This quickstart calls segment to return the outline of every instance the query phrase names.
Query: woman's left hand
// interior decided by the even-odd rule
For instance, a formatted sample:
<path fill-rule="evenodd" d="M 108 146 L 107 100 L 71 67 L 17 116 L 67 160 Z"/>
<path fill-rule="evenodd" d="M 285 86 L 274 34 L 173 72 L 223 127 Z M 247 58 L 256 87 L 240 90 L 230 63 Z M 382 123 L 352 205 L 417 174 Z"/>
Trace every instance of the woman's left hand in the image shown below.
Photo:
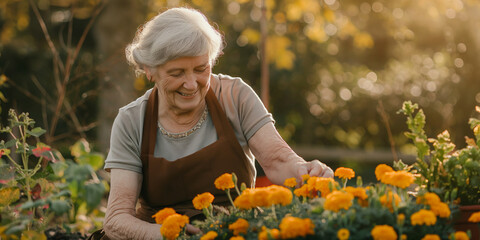
<path fill-rule="evenodd" d="M 321 162 L 318 160 L 312 160 L 312 161 L 297 163 L 298 164 L 297 171 L 297 176 L 301 176 L 307 174 L 311 176 L 315 176 L 329 178 L 333 178 L 334 174 L 333 170 L 325 164 Z"/>

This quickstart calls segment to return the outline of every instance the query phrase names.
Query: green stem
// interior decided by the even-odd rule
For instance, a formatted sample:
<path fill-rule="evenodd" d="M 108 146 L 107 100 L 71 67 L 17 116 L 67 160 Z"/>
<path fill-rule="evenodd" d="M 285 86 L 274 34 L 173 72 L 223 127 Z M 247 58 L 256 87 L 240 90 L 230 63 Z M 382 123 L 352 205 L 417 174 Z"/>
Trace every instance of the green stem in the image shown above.
<path fill-rule="evenodd" d="M 230 190 L 231 189 L 226 189 L 226 192 L 229 199 L 233 207 L 236 209 L 236 208 L 233 201 L 231 197 Z"/>

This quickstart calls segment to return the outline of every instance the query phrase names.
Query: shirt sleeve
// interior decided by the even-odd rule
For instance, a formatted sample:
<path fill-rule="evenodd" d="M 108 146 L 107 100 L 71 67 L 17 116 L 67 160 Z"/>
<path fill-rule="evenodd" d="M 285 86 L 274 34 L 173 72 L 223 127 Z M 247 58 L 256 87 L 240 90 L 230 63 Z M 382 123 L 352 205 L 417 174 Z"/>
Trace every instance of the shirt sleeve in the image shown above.
<path fill-rule="evenodd" d="M 142 173 L 142 163 L 140 157 L 141 135 L 138 130 L 143 128 L 143 120 L 135 119 L 132 115 L 129 109 L 120 109 L 118 114 L 115 119 L 112 128 L 110 143 L 110 149 L 105 162 L 105 170 L 109 172 L 111 168 L 116 168 L 134 171 L 138 173 Z"/>

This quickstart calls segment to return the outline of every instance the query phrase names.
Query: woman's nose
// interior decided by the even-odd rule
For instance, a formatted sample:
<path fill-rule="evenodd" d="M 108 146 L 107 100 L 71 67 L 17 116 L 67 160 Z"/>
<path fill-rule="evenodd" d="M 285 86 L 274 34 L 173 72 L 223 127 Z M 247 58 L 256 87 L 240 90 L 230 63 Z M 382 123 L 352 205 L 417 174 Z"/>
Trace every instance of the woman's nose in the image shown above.
<path fill-rule="evenodd" d="M 194 74 L 186 74 L 185 76 L 185 80 L 183 86 L 184 88 L 192 90 L 198 89 L 197 88 L 198 85 L 196 77 Z"/>

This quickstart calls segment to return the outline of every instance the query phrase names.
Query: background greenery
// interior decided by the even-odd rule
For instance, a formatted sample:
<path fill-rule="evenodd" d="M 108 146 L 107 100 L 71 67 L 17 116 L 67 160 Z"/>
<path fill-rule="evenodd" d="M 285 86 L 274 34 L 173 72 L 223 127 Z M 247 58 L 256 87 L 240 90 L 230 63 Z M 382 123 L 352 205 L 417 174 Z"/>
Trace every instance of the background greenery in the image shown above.
<path fill-rule="evenodd" d="M 480 48 L 480 2 L 476 0 L 432 0 L 428 1 L 406 0 L 354 0 L 266 0 L 268 25 L 268 46 L 270 77 L 270 110 L 283 137 L 297 149 L 319 149 L 326 152 L 341 148 L 341 154 L 332 158 L 351 159 L 351 151 L 374 152 L 388 151 L 386 156 L 377 161 L 391 161 L 394 157 L 388 152 L 392 144 L 397 151 L 411 154 L 413 148 L 403 133 L 406 129 L 405 118 L 396 113 L 403 101 L 410 100 L 419 104 L 427 117 L 426 135 L 434 136 L 447 129 L 457 146 L 464 146 L 464 136 L 471 135 L 467 121 L 474 113 L 474 106 L 480 104 L 480 63 L 477 54 Z M 149 87 L 144 78 L 136 78 L 124 59 L 124 47 L 132 40 L 137 27 L 160 11 L 172 6 L 188 6 L 201 10 L 225 36 L 226 47 L 213 71 L 241 77 L 260 93 L 260 64 L 259 55 L 261 0 L 116 0 L 3 0 L 0 5 L 0 93 L 2 124 L 6 124 L 7 110 L 14 107 L 19 112 L 29 112 L 39 125 L 46 129 L 45 142 L 61 150 L 66 148 L 82 137 L 86 138 L 101 152 L 107 152 L 111 125 L 118 109 L 140 95 Z M 355 162 L 348 163 L 361 175 Z M 313 153 L 305 158 L 327 156 Z M 391 140 L 386 126 L 391 129 Z"/>

